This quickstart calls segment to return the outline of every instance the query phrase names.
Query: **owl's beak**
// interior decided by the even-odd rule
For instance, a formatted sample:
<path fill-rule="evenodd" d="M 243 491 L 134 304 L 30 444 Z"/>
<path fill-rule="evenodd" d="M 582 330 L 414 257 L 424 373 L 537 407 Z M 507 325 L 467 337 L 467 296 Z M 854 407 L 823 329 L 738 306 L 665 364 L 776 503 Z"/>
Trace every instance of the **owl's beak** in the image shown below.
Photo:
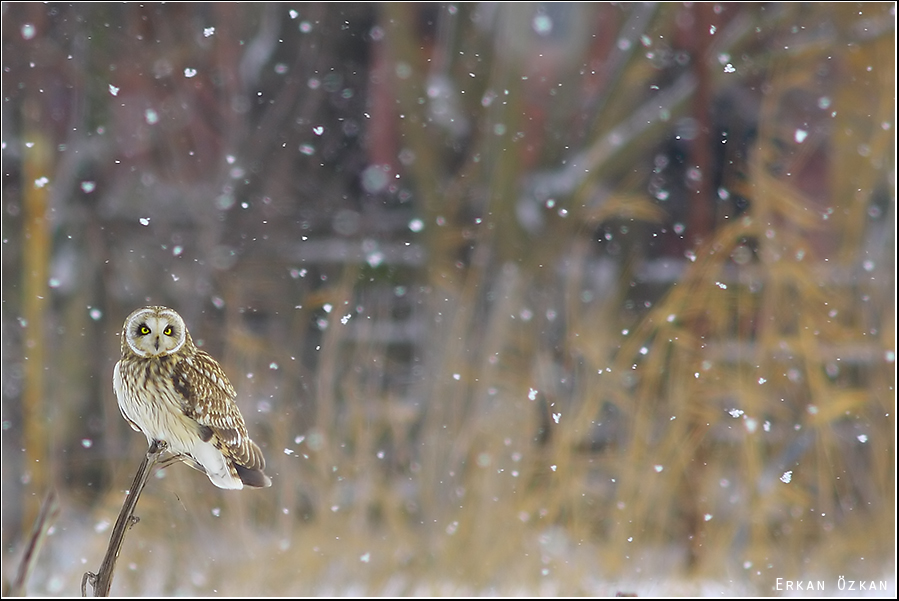
<path fill-rule="evenodd" d="M 157 352 L 159 350 L 159 346 L 160 342 L 158 335 L 155 340 L 154 346 Z"/>

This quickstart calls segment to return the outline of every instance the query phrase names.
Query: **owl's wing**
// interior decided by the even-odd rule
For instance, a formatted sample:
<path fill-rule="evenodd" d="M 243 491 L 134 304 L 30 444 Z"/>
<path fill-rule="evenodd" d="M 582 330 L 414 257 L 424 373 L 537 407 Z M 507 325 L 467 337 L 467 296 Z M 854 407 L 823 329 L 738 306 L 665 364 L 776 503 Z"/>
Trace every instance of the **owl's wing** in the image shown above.
<path fill-rule="evenodd" d="M 179 361 L 175 368 L 175 378 L 176 386 L 184 399 L 182 406 L 184 413 L 198 423 L 200 436 L 206 442 L 215 436 L 227 449 L 234 462 L 251 470 L 263 470 L 265 466 L 264 458 L 260 449 L 249 437 L 246 426 L 235 400 L 236 392 L 221 367 L 213 358 L 203 351 L 198 351 L 192 356 Z"/>

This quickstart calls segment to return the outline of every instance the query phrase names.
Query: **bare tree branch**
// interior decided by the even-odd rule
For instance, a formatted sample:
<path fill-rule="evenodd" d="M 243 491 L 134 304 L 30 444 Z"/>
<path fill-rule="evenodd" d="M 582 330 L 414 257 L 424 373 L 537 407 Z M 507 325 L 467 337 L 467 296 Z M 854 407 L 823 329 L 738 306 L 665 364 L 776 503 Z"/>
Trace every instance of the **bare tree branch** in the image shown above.
<path fill-rule="evenodd" d="M 3 591 L 3 596 L 25 596 L 25 587 L 38 557 L 42 543 L 48 532 L 50 527 L 58 515 L 60 510 L 57 492 L 51 489 L 45 497 L 42 503 L 39 515 L 35 522 L 26 548 L 20 563 L 15 579 L 10 585 L 9 589 Z"/>
<path fill-rule="evenodd" d="M 87 596 L 87 583 L 91 585 L 94 597 L 109 597 L 115 567 L 126 533 L 140 519 L 133 515 L 140 495 L 148 480 L 153 467 L 158 463 L 160 458 L 167 450 L 167 446 L 165 442 L 154 441 L 149 448 L 134 478 L 112 532 L 107 551 L 100 568 L 97 573 L 86 572 L 82 579 L 81 592 L 83 597 Z"/>

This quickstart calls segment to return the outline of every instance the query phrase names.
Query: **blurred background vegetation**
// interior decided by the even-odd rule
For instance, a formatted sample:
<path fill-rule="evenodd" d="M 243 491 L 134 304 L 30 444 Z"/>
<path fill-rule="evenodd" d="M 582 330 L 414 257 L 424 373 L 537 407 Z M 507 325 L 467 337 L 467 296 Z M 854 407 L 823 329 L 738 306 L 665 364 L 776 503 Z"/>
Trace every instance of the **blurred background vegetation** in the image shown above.
<path fill-rule="evenodd" d="M 186 466 L 171 466 L 147 487 L 121 557 L 113 594 L 596 594 L 698 591 L 772 593 L 777 579 L 851 580 L 895 580 L 895 4 L 591 4 L 3 3 L 2 573 L 11 578 L 44 493 L 56 488 L 62 507 L 28 587 L 34 594 L 77 594 L 82 572 L 97 569 L 122 497 L 147 443 L 120 416 L 110 383 L 124 317 L 137 306 L 164 303 L 183 314 L 196 341 L 226 366 L 253 436 L 265 451 L 274 486 L 263 491 L 223 492 Z"/>

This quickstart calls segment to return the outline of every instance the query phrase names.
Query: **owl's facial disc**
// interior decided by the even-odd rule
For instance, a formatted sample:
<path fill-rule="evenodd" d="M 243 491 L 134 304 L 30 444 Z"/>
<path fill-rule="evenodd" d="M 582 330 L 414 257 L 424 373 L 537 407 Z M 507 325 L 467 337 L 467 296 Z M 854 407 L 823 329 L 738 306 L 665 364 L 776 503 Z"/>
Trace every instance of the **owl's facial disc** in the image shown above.
<path fill-rule="evenodd" d="M 130 346 L 134 352 L 143 357 L 157 357 L 177 352 L 183 345 L 185 341 L 185 333 L 181 320 L 166 312 L 160 313 L 152 313 L 148 311 L 143 311 L 135 316 L 131 321 L 130 328 L 127 334 Z"/>

